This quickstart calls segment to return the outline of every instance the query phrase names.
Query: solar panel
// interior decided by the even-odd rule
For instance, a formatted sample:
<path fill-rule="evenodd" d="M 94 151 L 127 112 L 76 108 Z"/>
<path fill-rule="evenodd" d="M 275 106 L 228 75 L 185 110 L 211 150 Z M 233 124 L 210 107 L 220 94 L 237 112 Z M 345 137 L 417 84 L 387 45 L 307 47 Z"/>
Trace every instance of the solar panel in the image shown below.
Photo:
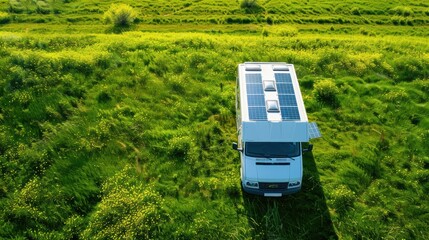
<path fill-rule="evenodd" d="M 265 104 L 265 99 L 262 81 L 262 77 L 260 73 L 255 74 L 246 74 L 246 84 L 247 98 L 249 115 L 249 119 L 258 121 L 259 120 L 267 120 L 267 114 Z"/>
<path fill-rule="evenodd" d="M 317 123 L 313 122 L 309 122 L 308 125 L 308 132 L 310 139 L 317 138 L 321 137 L 321 134 L 319 129 L 317 125 Z"/>
<path fill-rule="evenodd" d="M 246 74 L 246 84 L 259 83 L 263 84 L 262 83 L 262 78 L 261 74 Z"/>
<path fill-rule="evenodd" d="M 284 95 L 279 95 L 278 98 L 279 96 L 279 101 L 281 106 L 297 106 L 297 104 L 296 100 L 295 95 L 290 94 L 286 95 L 282 94 Z"/>
<path fill-rule="evenodd" d="M 277 90 L 278 94 L 294 94 L 294 92 L 293 85 L 291 84 L 286 84 L 278 83 L 276 84 L 277 86 Z"/>
<path fill-rule="evenodd" d="M 263 92 L 262 84 L 246 84 L 247 95 L 248 94 L 254 94 L 261 95 L 265 94 Z"/>
<path fill-rule="evenodd" d="M 267 114 L 265 106 L 261 107 L 248 107 L 249 113 L 249 119 L 252 120 L 267 120 Z"/>
<path fill-rule="evenodd" d="M 275 73 L 275 78 L 277 83 L 290 83 L 291 85 L 292 81 L 291 77 L 289 73 Z"/>
<path fill-rule="evenodd" d="M 265 100 L 264 95 L 247 95 L 248 104 L 249 108 L 251 106 L 265 106 Z"/>
<path fill-rule="evenodd" d="M 282 118 L 282 120 L 300 120 L 299 110 L 298 110 L 296 98 L 292 82 L 291 75 L 288 73 L 275 73 L 275 77 L 280 106 Z"/>
<path fill-rule="evenodd" d="M 282 119 L 285 120 L 300 120 L 300 117 L 298 107 L 280 107 L 281 111 Z"/>

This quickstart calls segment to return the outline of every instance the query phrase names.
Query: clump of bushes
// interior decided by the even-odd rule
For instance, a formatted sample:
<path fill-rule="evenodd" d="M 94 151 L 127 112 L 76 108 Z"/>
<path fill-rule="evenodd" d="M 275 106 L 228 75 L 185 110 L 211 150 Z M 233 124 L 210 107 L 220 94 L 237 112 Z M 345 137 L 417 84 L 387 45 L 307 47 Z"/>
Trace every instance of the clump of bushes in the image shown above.
<path fill-rule="evenodd" d="M 257 4 L 257 0 L 243 0 L 241 3 L 241 8 L 245 9 L 250 8 L 255 8 L 259 7 L 258 2 Z"/>
<path fill-rule="evenodd" d="M 180 137 L 175 137 L 169 140 L 169 150 L 170 156 L 178 158 L 186 158 L 186 157 L 191 149 L 192 145 L 191 146 L 192 141 L 189 137 L 185 136 L 178 136 Z"/>
<path fill-rule="evenodd" d="M 294 37 L 298 35 L 298 29 L 294 27 L 283 27 L 277 31 L 277 35 L 284 37 Z"/>
<path fill-rule="evenodd" d="M 332 191 L 331 196 L 331 201 L 330 201 L 337 212 L 341 214 L 348 210 L 349 208 L 353 206 L 356 196 L 354 192 L 344 185 L 339 185 L 337 188 Z"/>
<path fill-rule="evenodd" d="M 392 65 L 395 70 L 396 74 L 395 79 L 398 82 L 405 81 L 409 82 L 418 79 L 426 79 L 429 75 L 429 62 L 427 59 L 420 57 L 410 58 L 406 57 L 396 58 Z"/>
<path fill-rule="evenodd" d="M 90 218 L 87 229 L 83 231 L 82 237 L 85 239 L 153 239 L 160 235 L 160 227 L 169 218 L 163 207 L 164 200 L 160 194 L 154 190 L 152 186 L 144 185 L 137 177 L 134 170 L 131 166 L 127 166 L 123 171 L 109 179 L 102 185 L 102 198 L 95 211 Z"/>
<path fill-rule="evenodd" d="M 393 14 L 403 16 L 405 17 L 414 15 L 414 13 L 412 9 L 408 7 L 401 6 L 397 6 L 389 10 L 390 13 Z"/>
<path fill-rule="evenodd" d="M 0 24 L 5 24 L 10 22 L 10 16 L 9 14 L 4 12 L 0 12 Z"/>
<path fill-rule="evenodd" d="M 395 25 L 407 25 L 412 26 L 414 25 L 414 21 L 413 19 L 401 16 L 392 16 L 390 20 L 391 20 L 391 22 Z"/>
<path fill-rule="evenodd" d="M 49 4 L 44 1 L 37 1 L 36 3 L 37 7 L 36 12 L 43 14 L 49 14 L 50 12 L 50 8 Z"/>
<path fill-rule="evenodd" d="M 325 79 L 314 84 L 314 92 L 316 99 L 320 102 L 328 104 L 332 106 L 336 106 L 338 105 L 338 101 L 337 94 L 339 93 L 339 89 L 338 88 L 332 80 Z"/>
<path fill-rule="evenodd" d="M 229 24 L 237 23 L 240 24 L 247 24 L 255 22 L 256 20 L 252 18 L 246 17 L 227 17 L 224 21 Z"/>
<path fill-rule="evenodd" d="M 360 16 L 361 15 L 360 10 L 358 7 L 354 7 L 351 9 L 351 13 L 354 15 L 356 15 Z"/>
<path fill-rule="evenodd" d="M 262 9 L 262 8 L 257 1 L 258 0 L 242 0 L 240 6 L 241 8 L 245 10 L 246 13 L 256 13 L 261 11 Z"/>
<path fill-rule="evenodd" d="M 103 91 L 99 93 L 97 97 L 97 102 L 100 103 L 106 103 L 110 101 L 111 99 L 112 101 L 112 98 L 109 93 L 108 93 L 104 91 Z"/>
<path fill-rule="evenodd" d="M 24 12 L 24 8 L 25 9 L 23 5 L 19 1 L 15 0 L 10 0 L 9 3 L 9 12 L 16 13 L 20 13 Z"/>
<path fill-rule="evenodd" d="M 136 19 L 137 15 L 137 13 L 131 6 L 124 4 L 113 4 L 104 15 L 103 19 L 105 23 L 113 23 L 114 28 L 115 27 L 128 27 L 132 25 Z"/>
<path fill-rule="evenodd" d="M 383 95 L 383 98 L 388 102 L 390 102 L 398 104 L 409 101 L 409 96 L 405 91 L 401 89 L 402 90 L 393 90 L 388 92 Z"/>

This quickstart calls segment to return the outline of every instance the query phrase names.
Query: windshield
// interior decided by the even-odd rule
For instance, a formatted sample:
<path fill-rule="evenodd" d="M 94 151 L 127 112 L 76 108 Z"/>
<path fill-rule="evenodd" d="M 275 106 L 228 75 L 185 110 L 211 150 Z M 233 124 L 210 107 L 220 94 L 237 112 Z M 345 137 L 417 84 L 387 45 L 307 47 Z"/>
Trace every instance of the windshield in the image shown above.
<path fill-rule="evenodd" d="M 296 157 L 300 155 L 300 148 L 298 142 L 247 142 L 245 145 L 245 154 L 248 156 L 254 157 L 277 158 Z"/>

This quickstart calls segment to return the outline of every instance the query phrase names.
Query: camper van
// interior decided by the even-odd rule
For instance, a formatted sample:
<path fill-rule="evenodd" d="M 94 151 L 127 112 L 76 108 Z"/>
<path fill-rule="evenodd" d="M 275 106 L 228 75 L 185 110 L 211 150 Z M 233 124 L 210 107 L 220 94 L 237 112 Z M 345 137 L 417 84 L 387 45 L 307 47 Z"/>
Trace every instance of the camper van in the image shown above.
<path fill-rule="evenodd" d="M 239 65 L 236 89 L 236 117 L 238 137 L 238 142 L 233 144 L 233 149 L 239 151 L 241 163 L 241 182 L 243 190 L 248 193 L 261 195 L 269 197 L 278 197 L 300 191 L 302 185 L 303 169 L 303 152 L 312 150 L 312 145 L 306 144 L 307 148 L 303 149 L 303 143 L 308 143 L 310 139 L 320 137 L 320 133 L 316 123 L 309 123 L 307 117 L 294 65 L 283 63 L 260 63 L 248 62 Z"/>

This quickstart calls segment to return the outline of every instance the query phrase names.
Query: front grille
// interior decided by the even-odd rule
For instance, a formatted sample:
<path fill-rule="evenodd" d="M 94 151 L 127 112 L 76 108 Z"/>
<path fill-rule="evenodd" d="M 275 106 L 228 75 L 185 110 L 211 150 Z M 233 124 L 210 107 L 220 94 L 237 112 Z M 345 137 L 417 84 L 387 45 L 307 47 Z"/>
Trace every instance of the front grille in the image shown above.
<path fill-rule="evenodd" d="M 290 162 L 256 162 L 256 165 L 290 165 Z"/>
<path fill-rule="evenodd" d="M 259 182 L 259 188 L 262 189 L 287 189 L 288 187 L 288 182 L 276 183 Z"/>

